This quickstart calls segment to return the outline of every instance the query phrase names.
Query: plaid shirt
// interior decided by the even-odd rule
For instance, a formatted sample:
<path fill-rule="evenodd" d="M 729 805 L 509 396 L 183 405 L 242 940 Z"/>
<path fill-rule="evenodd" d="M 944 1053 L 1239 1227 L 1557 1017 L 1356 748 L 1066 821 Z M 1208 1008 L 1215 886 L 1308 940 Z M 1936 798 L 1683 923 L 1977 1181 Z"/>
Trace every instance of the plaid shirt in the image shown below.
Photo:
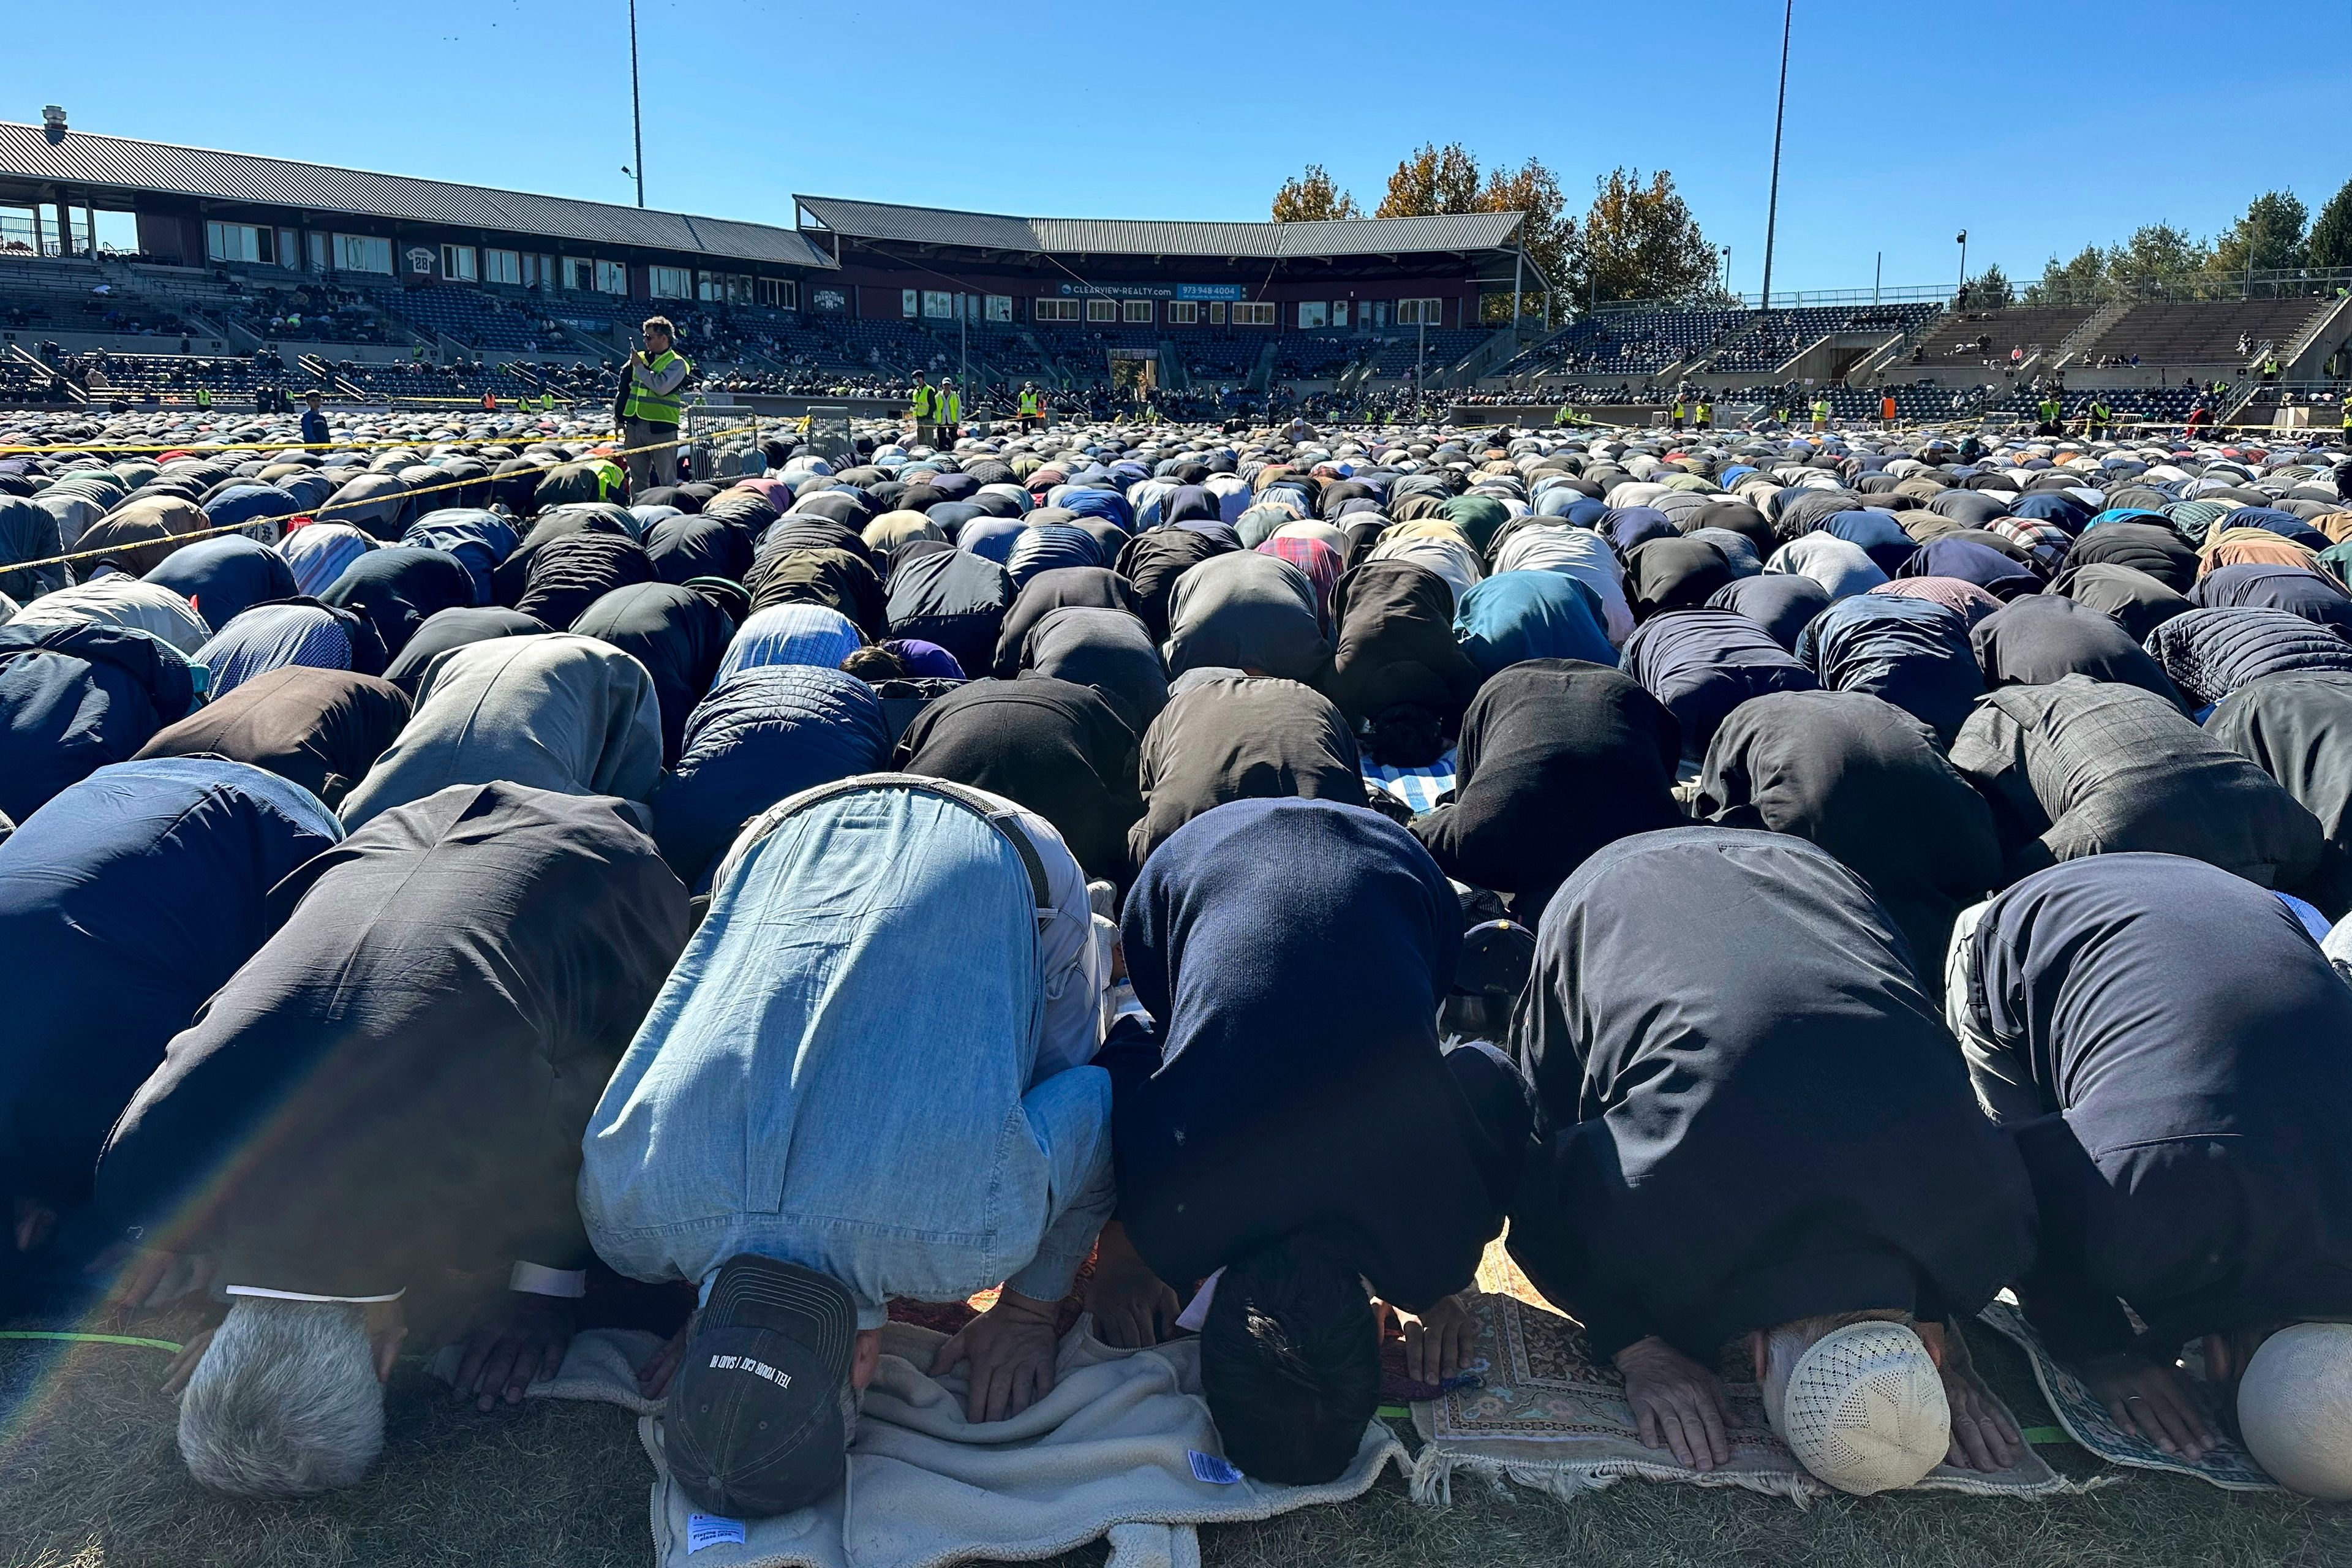
<path fill-rule="evenodd" d="M 2071 547 L 2074 537 L 2053 523 L 2020 518 L 1998 518 L 1988 522 L 1988 531 L 2025 548 L 2045 573 L 2054 573 Z"/>
<path fill-rule="evenodd" d="M 1440 798 L 1455 788 L 1456 751 L 1451 747 L 1433 763 L 1419 768 L 1391 767 L 1366 761 L 1360 766 L 1368 788 L 1381 788 L 1407 804 L 1416 816 L 1427 813 L 1436 805 Z"/>

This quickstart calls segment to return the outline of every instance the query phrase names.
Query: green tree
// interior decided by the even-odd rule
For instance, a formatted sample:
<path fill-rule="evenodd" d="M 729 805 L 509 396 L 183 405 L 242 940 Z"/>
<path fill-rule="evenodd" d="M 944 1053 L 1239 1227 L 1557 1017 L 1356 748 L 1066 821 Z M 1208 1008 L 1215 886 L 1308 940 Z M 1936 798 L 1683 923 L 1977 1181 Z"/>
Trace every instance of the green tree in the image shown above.
<path fill-rule="evenodd" d="M 1990 265 L 1966 283 L 1969 309 L 1972 310 L 2003 308 L 2014 303 L 2014 289 L 2001 268 L 1997 264 Z"/>
<path fill-rule="evenodd" d="M 1276 223 L 1361 218 L 1364 215 L 1350 193 L 1339 188 L 1321 163 L 1308 163 L 1302 175 L 1286 181 L 1273 198 L 1271 216 Z"/>
<path fill-rule="evenodd" d="M 2086 246 L 2070 261 L 2063 263 L 2053 255 L 2047 260 L 2042 278 L 2023 290 L 2022 303 L 2031 306 L 2063 306 L 2085 301 L 2101 294 L 2105 282 L 2105 257 L 2096 245 Z"/>
<path fill-rule="evenodd" d="M 1402 161 L 1390 177 L 1388 189 L 1375 214 L 1379 218 L 1465 213 L 1479 210 L 1480 173 L 1476 159 L 1457 142 L 1441 148 L 1429 142 Z"/>
<path fill-rule="evenodd" d="M 2209 247 L 2176 226 L 2160 223 L 2141 226 L 2126 241 L 2109 249 L 2105 257 L 2106 280 L 2116 289 L 2128 295 L 2146 296 L 2177 289 L 2209 268 L 2212 258 Z"/>
<path fill-rule="evenodd" d="M 2256 197 L 2235 225 L 2213 242 L 2212 266 L 2225 274 L 2294 268 L 2303 264 L 2305 209 L 2302 202 L 2290 193 L 2272 191 Z"/>
<path fill-rule="evenodd" d="M 1675 187 L 1670 172 L 1660 170 L 1644 184 L 1638 170 L 1622 166 L 1596 181 L 1596 196 L 1583 222 L 1576 247 L 1578 287 L 1586 297 L 1601 300 L 1650 300 L 1681 301 L 1697 298 L 1716 288 L 1717 254 Z"/>
<path fill-rule="evenodd" d="M 2307 264 L 2315 268 L 2352 268 L 2352 180 L 2348 180 L 2320 211 L 2310 228 L 2305 244 Z"/>
<path fill-rule="evenodd" d="M 1555 288 L 1565 287 L 1573 273 L 1572 253 L 1576 238 L 1576 221 L 1562 212 L 1563 197 L 1557 177 L 1541 161 L 1531 156 L 1517 171 L 1489 170 L 1478 195 L 1476 211 L 1524 213 L 1519 237 L 1537 271 Z M 1529 315 L 1540 315 L 1543 310 L 1542 289 L 1531 287 L 1519 296 L 1517 308 Z"/>

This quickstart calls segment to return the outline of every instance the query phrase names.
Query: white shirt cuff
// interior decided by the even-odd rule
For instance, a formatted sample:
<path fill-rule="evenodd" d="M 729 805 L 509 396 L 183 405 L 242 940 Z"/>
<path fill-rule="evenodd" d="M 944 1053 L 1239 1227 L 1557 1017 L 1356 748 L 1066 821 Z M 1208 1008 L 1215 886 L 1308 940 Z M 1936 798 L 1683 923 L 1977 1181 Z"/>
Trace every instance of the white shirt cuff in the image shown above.
<path fill-rule="evenodd" d="M 562 1299 L 578 1299 L 585 1296 L 586 1269 L 567 1270 L 552 1268 L 518 1259 L 512 1266 L 509 1281 L 510 1290 Z"/>
<path fill-rule="evenodd" d="M 400 1300 L 405 1289 L 386 1294 L 362 1296 L 338 1296 L 299 1292 L 248 1286 L 229 1285 L 223 1288 L 225 1295 L 316 1303 L 348 1304 L 377 1304 Z"/>

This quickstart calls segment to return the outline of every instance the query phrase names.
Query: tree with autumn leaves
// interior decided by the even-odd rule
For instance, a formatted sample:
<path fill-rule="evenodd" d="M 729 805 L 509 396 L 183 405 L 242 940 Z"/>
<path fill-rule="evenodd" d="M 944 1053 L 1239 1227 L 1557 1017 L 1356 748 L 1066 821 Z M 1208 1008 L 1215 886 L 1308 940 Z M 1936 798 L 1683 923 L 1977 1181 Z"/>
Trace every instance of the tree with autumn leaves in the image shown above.
<path fill-rule="evenodd" d="M 1517 167 L 1482 168 L 1476 157 L 1458 143 L 1425 144 L 1400 161 L 1374 216 L 1381 218 L 1437 214 L 1516 211 L 1527 214 L 1520 235 L 1531 259 L 1566 301 L 1642 300 L 1692 300 L 1709 295 L 1716 288 L 1716 255 L 1664 170 L 1644 181 L 1639 171 L 1621 168 L 1596 181 L 1596 197 L 1581 221 L 1567 215 L 1558 177 L 1534 156 Z M 1301 175 L 1285 183 L 1273 200 L 1272 216 L 1276 222 L 1353 219 L 1365 216 L 1351 193 L 1340 188 L 1321 164 L 1309 164 Z M 1529 315 L 1542 313 L 1542 295 L 1531 289 L 1519 303 Z M 1503 314 L 1510 312 L 1508 293 L 1496 298 Z"/>

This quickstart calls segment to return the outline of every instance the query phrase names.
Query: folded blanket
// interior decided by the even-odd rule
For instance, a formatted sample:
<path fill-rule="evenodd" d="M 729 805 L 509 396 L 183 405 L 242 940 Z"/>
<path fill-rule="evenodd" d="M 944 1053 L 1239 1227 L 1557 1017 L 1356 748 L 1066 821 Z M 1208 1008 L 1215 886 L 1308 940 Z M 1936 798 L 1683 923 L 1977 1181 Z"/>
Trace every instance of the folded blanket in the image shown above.
<path fill-rule="evenodd" d="M 926 1568 L 973 1560 L 1041 1559 L 1108 1536 L 1111 1568 L 1198 1568 L 1197 1525 L 1261 1520 L 1312 1504 L 1344 1500 L 1366 1492 L 1391 1461 L 1404 1468 L 1404 1446 L 1380 1422 L 1368 1426 L 1354 1462 L 1339 1479 L 1321 1487 L 1282 1487 L 1241 1477 L 1227 1463 L 1200 1391 L 1197 1340 L 1129 1352 L 1103 1346 L 1083 1321 L 1061 1341 L 1055 1390 L 1014 1419 L 978 1426 L 964 1419 L 962 1370 L 936 1380 L 925 1373 L 944 1335 L 895 1321 L 884 1327 L 881 1365 L 865 1397 L 845 1489 L 820 1505 L 773 1520 L 734 1521 L 701 1514 L 668 1479 L 657 1412 L 635 1392 L 635 1371 L 658 1346 L 653 1335 L 598 1330 L 577 1336 L 556 1378 L 532 1386 L 529 1396 L 604 1400 L 640 1413 L 639 1436 L 656 1470 L 649 1505 L 657 1561 L 668 1568 Z M 455 1374 L 455 1352 L 445 1352 L 434 1369 L 446 1379 Z"/>
<path fill-rule="evenodd" d="M 2188 1475 L 2225 1489 L 2247 1491 L 2284 1491 L 2244 1449 L 2224 1436 L 2219 1447 L 2198 1461 L 2166 1454 L 2150 1441 L 2120 1430 L 2083 1380 L 2053 1355 L 2016 1306 L 2005 1300 L 1997 1300 L 1979 1313 L 1980 1321 L 2018 1345 L 2028 1356 L 2043 1396 L 2064 1430 L 2079 1446 L 2112 1464 Z"/>
<path fill-rule="evenodd" d="M 1569 1500 L 1628 1477 L 1751 1489 L 1808 1502 L 1832 1490 L 1808 1474 L 1769 1428 L 1756 1388 L 1743 1367 L 1721 1367 L 1739 1425 L 1731 1434 L 1730 1463 L 1706 1473 L 1679 1465 L 1667 1451 L 1641 1444 L 1615 1368 L 1591 1361 L 1581 1328 L 1570 1320 L 1511 1297 L 1487 1294 L 1475 1298 L 1480 1330 L 1470 1357 L 1489 1363 L 1479 1386 L 1456 1388 L 1412 1406 L 1416 1429 L 1426 1441 L 1411 1472 L 1413 1500 L 1425 1503 L 1447 1500 L 1455 1470 L 1507 1479 Z M 2084 1489 L 2054 1473 L 2030 1447 L 2014 1467 L 1993 1476 L 1941 1465 L 1917 1484 L 1920 1489 L 2018 1497 L 2060 1496 Z"/>

